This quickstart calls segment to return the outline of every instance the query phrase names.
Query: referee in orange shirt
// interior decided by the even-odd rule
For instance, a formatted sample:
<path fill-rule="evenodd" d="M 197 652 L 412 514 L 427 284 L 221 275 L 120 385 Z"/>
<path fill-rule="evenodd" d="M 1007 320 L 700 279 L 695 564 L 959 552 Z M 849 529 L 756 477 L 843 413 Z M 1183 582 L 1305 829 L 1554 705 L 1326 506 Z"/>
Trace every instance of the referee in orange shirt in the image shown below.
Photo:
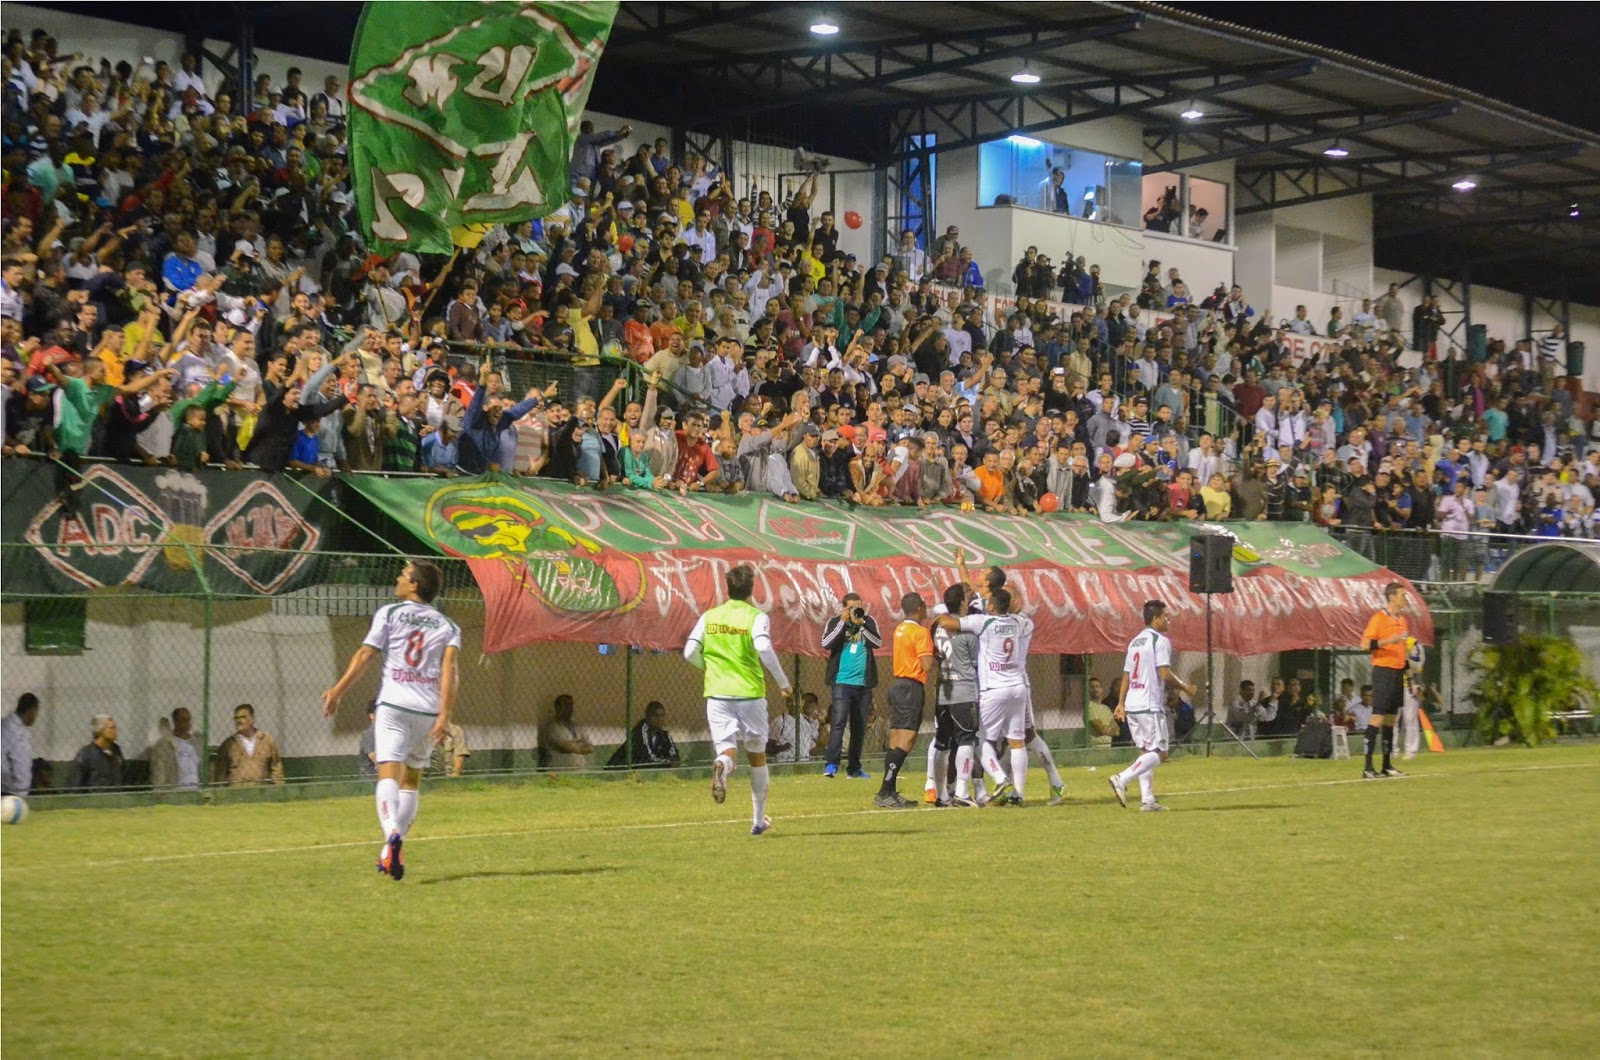
<path fill-rule="evenodd" d="M 926 605 L 919 593 L 906 593 L 901 602 L 903 620 L 895 629 L 893 637 L 893 675 L 888 692 L 890 711 L 890 729 L 882 785 L 874 800 L 875 806 L 894 809 L 912 808 L 918 805 L 898 794 L 896 783 L 899 770 L 914 747 L 918 731 L 923 721 L 926 687 L 934 656 L 934 642 L 926 625 Z"/>
<path fill-rule="evenodd" d="M 1404 676 L 1407 664 L 1406 640 L 1409 635 L 1408 621 L 1402 612 L 1405 606 L 1405 586 L 1393 581 L 1384 588 L 1386 606 L 1371 617 L 1363 634 L 1363 643 L 1372 655 L 1372 714 L 1364 737 L 1365 756 L 1364 779 L 1404 776 L 1402 772 L 1393 768 L 1391 763 L 1396 719 L 1403 707 L 1404 695 Z M 1373 754 L 1381 731 L 1383 744 L 1382 769 L 1376 772 L 1373 767 Z"/>

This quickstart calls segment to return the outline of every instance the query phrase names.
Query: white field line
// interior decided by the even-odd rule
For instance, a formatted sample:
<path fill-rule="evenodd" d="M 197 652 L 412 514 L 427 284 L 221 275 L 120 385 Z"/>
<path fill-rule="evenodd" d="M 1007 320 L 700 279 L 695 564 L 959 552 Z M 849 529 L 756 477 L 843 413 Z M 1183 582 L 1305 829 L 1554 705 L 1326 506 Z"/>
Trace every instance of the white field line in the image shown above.
<path fill-rule="evenodd" d="M 1552 770 L 1600 768 L 1600 762 L 1509 767 L 1497 769 L 1414 775 L 1378 780 L 1360 778 L 1251 785 L 1160 793 L 1164 799 L 1281 790 L 1291 790 L 1343 785 L 1378 785 L 1392 783 L 1396 780 L 1426 780 Z M 15 868 L 11 872 L 67 871 L 218 858 L 271 855 L 378 846 L 369 840 L 196 852 Z M 620 832 L 745 825 L 745 818 L 501 830 L 418 837 L 406 840 L 408 844 L 513 837 L 555 833 L 563 834 Z M 774 819 L 781 822 L 846 818 L 882 814 L 877 808 L 782 816 Z M 1071 772 L 1085 772 L 1081 767 Z"/>

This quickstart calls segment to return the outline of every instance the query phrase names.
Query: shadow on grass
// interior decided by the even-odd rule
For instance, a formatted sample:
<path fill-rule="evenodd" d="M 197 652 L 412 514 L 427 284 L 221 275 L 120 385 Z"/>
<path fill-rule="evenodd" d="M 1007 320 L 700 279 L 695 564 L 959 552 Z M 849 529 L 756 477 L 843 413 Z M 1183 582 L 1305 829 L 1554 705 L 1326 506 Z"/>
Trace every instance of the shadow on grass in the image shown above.
<path fill-rule="evenodd" d="M 1292 808 L 1286 804 L 1236 804 L 1232 805 L 1204 806 L 1189 806 L 1183 807 L 1185 812 L 1221 812 L 1244 811 L 1278 810 Z"/>
<path fill-rule="evenodd" d="M 573 877 L 622 871 L 619 866 L 594 866 L 562 868 L 518 870 L 489 870 L 434 877 L 419 881 L 419 885 L 429 885 L 479 879 L 510 878 Z"/>
<path fill-rule="evenodd" d="M 911 828 L 885 828 L 881 829 L 841 830 L 796 832 L 773 832 L 769 838 L 807 838 L 853 836 L 878 836 L 902 834 L 926 834 L 926 830 Z"/>

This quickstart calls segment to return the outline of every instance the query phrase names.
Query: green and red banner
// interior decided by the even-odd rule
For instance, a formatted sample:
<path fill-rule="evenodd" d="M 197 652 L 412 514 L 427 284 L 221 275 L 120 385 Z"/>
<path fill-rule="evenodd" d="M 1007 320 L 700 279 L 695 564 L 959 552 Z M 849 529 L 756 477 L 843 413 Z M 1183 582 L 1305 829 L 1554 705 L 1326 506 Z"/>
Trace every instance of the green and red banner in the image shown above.
<path fill-rule="evenodd" d="M 724 599 L 724 574 L 732 565 L 751 563 L 758 573 L 754 603 L 771 613 L 776 645 L 783 651 L 818 655 L 821 628 L 847 591 L 857 591 L 882 622 L 896 614 L 903 593 L 919 591 L 932 605 L 956 576 L 955 552 L 962 548 L 973 570 L 993 564 L 1005 568 L 1018 608 L 1036 620 L 1035 653 L 1119 652 L 1139 629 L 1143 602 L 1160 598 L 1172 609 L 1174 642 L 1190 651 L 1205 643 L 1205 600 L 1188 591 L 1188 541 L 1197 533 L 1225 532 L 1236 537 L 1234 593 L 1212 597 L 1217 649 L 1247 655 L 1323 647 L 1355 647 L 1372 612 L 1383 606 L 1382 587 L 1398 576 L 1369 562 L 1313 525 L 1273 523 L 1102 523 L 1090 517 L 1064 514 L 1006 517 L 947 509 L 855 509 L 827 503 L 793 504 L 762 496 L 682 498 L 674 494 L 582 490 L 559 483 L 493 475 L 449 482 L 353 476 L 346 483 L 441 554 L 467 558 L 487 603 L 485 648 L 492 653 L 548 640 L 617 643 L 677 651 L 700 614 Z M 1419 593 L 1408 586 L 1415 628 L 1423 642 L 1432 643 L 1432 624 Z"/>

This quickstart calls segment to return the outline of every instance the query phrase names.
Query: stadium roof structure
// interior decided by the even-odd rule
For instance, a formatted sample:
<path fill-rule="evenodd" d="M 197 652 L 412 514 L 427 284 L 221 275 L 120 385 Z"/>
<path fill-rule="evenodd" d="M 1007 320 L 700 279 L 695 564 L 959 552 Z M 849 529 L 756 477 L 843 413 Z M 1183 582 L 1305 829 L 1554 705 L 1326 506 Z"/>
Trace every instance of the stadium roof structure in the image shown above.
<path fill-rule="evenodd" d="M 1418 274 L 1487 282 L 1535 296 L 1600 304 L 1600 135 L 1465 90 L 1319 46 L 1225 23 L 1158 4 L 1002 0 L 884 3 L 825 0 L 623 0 L 590 100 L 596 110 L 682 129 L 701 146 L 734 138 L 795 145 L 876 164 L 902 160 L 912 134 L 934 133 L 937 152 L 970 146 L 1000 135 L 1043 131 L 1119 115 L 1143 122 L 1146 173 L 1233 159 L 1236 213 L 1245 214 L 1363 194 L 1373 195 L 1377 264 Z M 347 56 L 361 4 L 318 4 L 318 34 L 305 35 L 302 4 L 258 0 L 214 5 L 49 4 L 45 5 L 199 35 L 251 39 L 263 46 L 336 60 Z M 811 28 L 831 19 L 839 31 L 822 35 Z M 1029 85 L 1012 79 L 1023 73 L 1039 78 Z"/>
<path fill-rule="evenodd" d="M 1362 194 L 1373 194 L 1378 264 L 1421 274 L 1465 277 L 1548 297 L 1561 279 L 1572 299 L 1600 303 L 1600 135 L 1426 78 L 1309 44 L 1216 21 L 1161 5 L 1136 3 L 919 2 L 819 5 L 815 2 L 626 2 L 622 4 L 592 100 L 598 108 L 724 136 L 800 139 L 808 147 L 880 164 L 899 158 L 912 134 L 934 133 L 938 152 L 966 147 L 1010 133 L 1035 133 L 1118 115 L 1143 121 L 1146 174 L 1232 159 L 1236 166 L 1236 213 L 1246 214 Z M 840 31 L 823 37 L 810 30 L 826 10 Z M 1019 73 L 1039 78 L 1029 85 L 1012 80 Z"/>

